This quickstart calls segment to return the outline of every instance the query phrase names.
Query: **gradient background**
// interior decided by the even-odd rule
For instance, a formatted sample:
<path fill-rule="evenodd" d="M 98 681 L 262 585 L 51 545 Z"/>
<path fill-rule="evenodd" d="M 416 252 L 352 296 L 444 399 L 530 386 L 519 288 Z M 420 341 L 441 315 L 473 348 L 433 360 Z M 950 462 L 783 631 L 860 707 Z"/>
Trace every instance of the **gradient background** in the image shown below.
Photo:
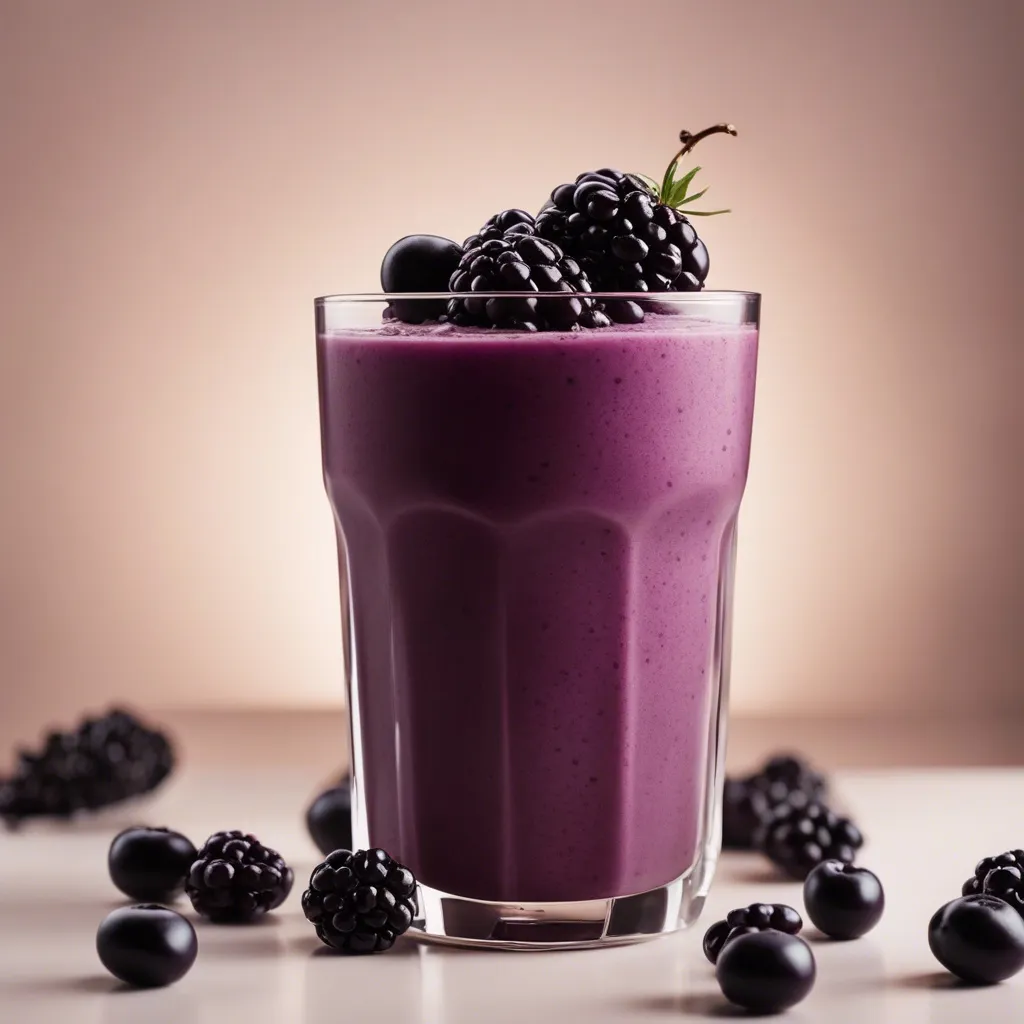
<path fill-rule="evenodd" d="M 375 287 L 378 259 L 396 236 L 422 230 L 462 238 L 500 207 L 538 207 L 553 185 L 604 164 L 660 174 L 679 131 L 730 119 L 740 138 L 708 140 L 700 153 L 710 200 L 735 212 L 700 224 L 714 259 L 710 284 L 765 292 L 762 358 L 751 474 L 742 521 L 735 631 L 734 706 L 741 715 L 1008 717 L 1024 713 L 1024 332 L 1021 327 L 1024 7 L 1018 0 L 892 0 L 844 4 L 789 0 L 712 3 L 517 0 L 517 4 L 226 0 L 0 0 L 0 739 L 30 738 L 43 723 L 119 695 L 147 708 L 315 706 L 342 700 L 333 526 L 320 478 L 311 297 Z"/>

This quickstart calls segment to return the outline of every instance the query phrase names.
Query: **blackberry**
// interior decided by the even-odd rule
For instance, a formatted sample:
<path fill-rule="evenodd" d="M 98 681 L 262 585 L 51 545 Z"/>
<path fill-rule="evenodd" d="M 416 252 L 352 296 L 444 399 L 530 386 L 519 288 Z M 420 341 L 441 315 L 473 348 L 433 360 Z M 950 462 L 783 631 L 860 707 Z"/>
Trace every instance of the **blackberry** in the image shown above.
<path fill-rule="evenodd" d="M 224 831 L 212 835 L 202 847 L 191 867 L 186 885 L 186 891 L 196 912 L 217 923 L 244 923 L 280 906 L 290 893 L 294 878 L 292 870 L 275 850 L 262 845 L 255 836 L 239 831 Z"/>
<path fill-rule="evenodd" d="M 500 212 L 489 218 L 476 234 L 469 236 L 463 243 L 463 250 L 480 247 L 486 241 L 504 238 L 507 233 L 533 234 L 535 222 L 533 215 L 526 211 L 519 209 L 509 209 Z"/>
<path fill-rule="evenodd" d="M 465 251 L 449 285 L 453 293 L 471 293 L 466 298 L 454 297 L 448 302 L 448 317 L 460 326 L 478 326 L 530 331 L 547 330 L 574 330 L 582 326 L 592 327 L 607 326 L 610 321 L 587 295 L 593 288 L 576 261 L 566 257 L 558 246 L 528 234 L 510 231 L 501 238 L 493 238 Z M 503 292 L 534 293 L 485 298 L 472 296 L 474 292 Z"/>
<path fill-rule="evenodd" d="M 578 262 L 598 292 L 647 292 L 694 291 L 702 289 L 710 267 L 709 252 L 686 215 L 709 216 L 728 211 L 694 211 L 688 206 L 708 190 L 687 195 L 698 167 L 676 179 L 679 162 L 702 138 L 719 133 L 737 134 L 731 125 L 720 124 L 695 134 L 680 132 L 682 147 L 671 162 L 660 184 L 610 168 L 581 174 L 573 182 L 557 186 L 536 219 L 535 233 L 561 246 L 567 254 Z M 612 300 L 605 304 L 610 317 L 621 322 L 638 322 L 644 311 L 635 303 Z"/>
<path fill-rule="evenodd" d="M 742 778 L 726 780 L 723 805 L 723 848 L 743 850 L 752 849 L 755 832 L 777 806 L 785 802 L 805 804 L 811 800 L 819 800 L 826 795 L 827 785 L 824 777 L 801 759 L 792 755 L 776 755 L 768 760 L 760 770 Z"/>
<path fill-rule="evenodd" d="M 1024 850 L 1017 849 L 995 856 L 982 859 L 977 865 L 974 875 L 966 881 L 962 887 L 962 896 L 983 895 L 995 896 L 1010 904 L 1024 917 Z"/>
<path fill-rule="evenodd" d="M 335 850 L 351 848 L 352 842 L 351 804 L 350 789 L 347 778 L 343 784 L 329 788 L 321 793 L 309 806 L 306 813 L 306 823 L 308 832 L 321 853 L 325 856 Z"/>
<path fill-rule="evenodd" d="M 315 925 L 317 935 L 323 943 L 347 954 L 364 954 L 389 950 L 397 937 L 407 931 L 417 913 L 416 882 L 413 873 L 378 848 L 365 851 L 336 850 L 312 871 L 309 887 L 302 895 L 302 908 L 307 919 Z"/>
<path fill-rule="evenodd" d="M 741 935 L 771 929 L 793 935 L 798 934 L 804 925 L 800 914 L 793 908 L 783 904 L 752 904 L 747 907 L 731 911 L 724 920 L 716 922 L 706 932 L 703 942 L 704 954 L 711 963 L 716 963 L 719 955 L 726 944 Z"/>
<path fill-rule="evenodd" d="M 33 817 L 69 817 L 81 811 L 99 809 L 151 791 L 169 775 L 174 765 L 173 751 L 167 737 L 160 731 L 146 727 L 136 717 L 123 710 L 115 709 L 99 718 L 86 717 L 73 730 L 49 732 L 40 751 L 21 753 L 19 763 L 13 775 L 0 783 L 0 816 L 11 826 Z"/>
<path fill-rule="evenodd" d="M 852 821 L 838 815 L 822 803 L 814 801 L 801 805 L 787 801 L 774 809 L 766 822 L 760 826 L 755 837 L 755 846 L 763 852 L 791 878 L 802 880 L 819 864 L 828 859 L 848 864 L 853 862 L 856 852 L 863 845 L 863 837 Z"/>

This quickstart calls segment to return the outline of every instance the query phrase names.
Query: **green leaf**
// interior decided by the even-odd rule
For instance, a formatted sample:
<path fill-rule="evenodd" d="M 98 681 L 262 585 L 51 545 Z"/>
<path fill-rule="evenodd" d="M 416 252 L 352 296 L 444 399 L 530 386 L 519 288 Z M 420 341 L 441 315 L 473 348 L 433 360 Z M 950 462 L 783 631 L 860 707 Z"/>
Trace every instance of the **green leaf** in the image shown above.
<path fill-rule="evenodd" d="M 694 202 L 702 197 L 708 191 L 708 187 L 707 187 L 698 192 L 688 196 L 681 201 L 678 205 L 683 205 Z"/>
<path fill-rule="evenodd" d="M 666 170 L 661 186 L 658 190 L 658 195 L 662 202 L 666 202 L 666 198 L 670 193 L 673 186 L 675 171 L 678 165 L 678 157 L 671 162 Z"/>
<path fill-rule="evenodd" d="M 722 210 L 708 211 L 703 211 L 689 210 L 685 211 L 687 217 L 694 217 L 692 216 L 705 217 L 714 216 L 723 214 L 732 213 L 731 209 L 720 209 Z"/>

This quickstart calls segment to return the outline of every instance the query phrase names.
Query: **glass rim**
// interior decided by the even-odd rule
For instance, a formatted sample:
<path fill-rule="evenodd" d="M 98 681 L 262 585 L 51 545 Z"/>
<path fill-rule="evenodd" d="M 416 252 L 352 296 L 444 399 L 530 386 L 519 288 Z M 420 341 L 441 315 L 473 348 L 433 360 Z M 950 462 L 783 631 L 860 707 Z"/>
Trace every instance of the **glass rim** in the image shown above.
<path fill-rule="evenodd" d="M 313 302 L 318 306 L 346 303 L 379 303 L 395 301 L 432 301 L 475 298 L 480 299 L 522 298 L 543 299 L 564 299 L 582 298 L 602 300 L 626 300 L 640 302 L 662 301 L 693 302 L 699 304 L 711 304 L 715 302 L 732 301 L 742 302 L 761 299 L 761 292 L 734 290 L 702 290 L 689 292 L 563 292 L 531 291 L 423 292 L 336 293 L 316 297 Z"/>

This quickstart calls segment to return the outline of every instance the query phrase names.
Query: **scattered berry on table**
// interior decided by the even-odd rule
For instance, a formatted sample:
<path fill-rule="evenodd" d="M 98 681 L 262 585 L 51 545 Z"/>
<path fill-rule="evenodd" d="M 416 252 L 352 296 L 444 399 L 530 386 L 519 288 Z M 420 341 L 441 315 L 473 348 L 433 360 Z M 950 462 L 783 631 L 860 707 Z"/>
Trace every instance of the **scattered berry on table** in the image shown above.
<path fill-rule="evenodd" d="M 255 836 L 238 831 L 226 831 L 212 835 L 203 846 L 189 871 L 186 890 L 194 908 L 198 913 L 217 923 L 247 923 L 281 905 L 292 889 L 293 871 L 276 851 L 261 844 Z"/>
<path fill-rule="evenodd" d="M 976 867 L 974 875 L 962 885 L 962 895 L 992 895 L 1004 900 L 1024 917 L 1024 850 L 1013 850 L 995 856 L 982 859 Z"/>
<path fill-rule="evenodd" d="M 705 934 L 703 944 L 704 954 L 711 963 L 715 963 L 726 944 L 743 934 L 771 929 L 789 934 L 797 934 L 802 929 L 803 923 L 801 916 L 794 908 L 784 904 L 752 904 L 747 907 L 731 911 L 725 920 L 712 924 Z"/>
<path fill-rule="evenodd" d="M 408 930 L 417 913 L 416 882 L 411 872 L 379 848 L 366 851 L 337 850 L 328 855 L 325 861 L 313 870 L 309 885 L 302 897 L 302 907 L 307 920 L 314 924 L 318 938 L 328 946 L 347 954 L 365 954 L 390 950 L 396 938 Z"/>
<path fill-rule="evenodd" d="M 156 987 L 169 985 L 183 977 L 194 964 L 198 947 L 196 934 L 191 923 L 175 911 L 156 905 L 138 905 L 114 910 L 100 923 L 96 938 L 96 947 L 99 958 L 107 970 L 121 981 L 136 987 Z"/>
<path fill-rule="evenodd" d="M 168 902 L 178 897 L 183 891 L 190 868 L 197 856 L 197 849 L 185 836 L 165 828 L 133 827 L 120 832 L 112 841 L 108 854 L 108 869 L 112 881 L 117 888 L 131 899 L 143 902 Z"/>
<path fill-rule="evenodd" d="M 798 1003 L 806 997 L 814 985 L 816 974 L 815 958 L 808 944 L 800 937 L 773 930 L 764 930 L 742 935 L 729 942 L 720 953 L 716 966 L 716 978 L 725 997 L 734 1004 L 756 1013 L 778 1013 Z"/>
<path fill-rule="evenodd" d="M 306 818 L 307 828 L 314 842 L 320 851 L 325 856 L 335 850 L 352 848 L 351 797 L 348 782 L 342 785 L 332 787 L 319 794 L 307 809 Z"/>
<path fill-rule="evenodd" d="M 994 984 L 1007 979 L 1024 968 L 1024 919 L 1006 902 L 996 897 L 982 894 L 962 897 L 946 904 L 933 915 L 928 927 L 928 940 L 932 953 L 946 969 L 964 981 L 974 984 Z"/>
<path fill-rule="evenodd" d="M 809 918 L 820 931 L 834 939 L 849 940 L 859 938 L 875 927 L 883 915 L 885 904 L 884 890 L 878 877 L 868 869 L 837 861 L 826 861 L 811 870 L 804 883 L 804 903 Z"/>

